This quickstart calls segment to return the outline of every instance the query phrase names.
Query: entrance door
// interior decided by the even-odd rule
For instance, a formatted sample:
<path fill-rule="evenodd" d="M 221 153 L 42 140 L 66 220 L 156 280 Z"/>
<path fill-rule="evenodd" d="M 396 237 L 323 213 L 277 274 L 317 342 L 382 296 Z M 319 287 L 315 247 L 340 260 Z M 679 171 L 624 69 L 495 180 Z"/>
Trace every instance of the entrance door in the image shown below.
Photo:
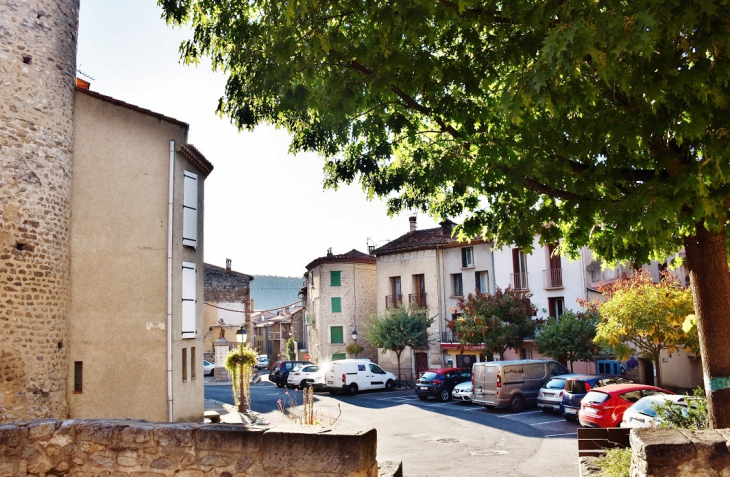
<path fill-rule="evenodd" d="M 427 357 L 427 353 L 423 352 L 416 352 L 414 355 L 415 360 L 416 380 L 420 375 L 420 374 L 428 369 Z"/>

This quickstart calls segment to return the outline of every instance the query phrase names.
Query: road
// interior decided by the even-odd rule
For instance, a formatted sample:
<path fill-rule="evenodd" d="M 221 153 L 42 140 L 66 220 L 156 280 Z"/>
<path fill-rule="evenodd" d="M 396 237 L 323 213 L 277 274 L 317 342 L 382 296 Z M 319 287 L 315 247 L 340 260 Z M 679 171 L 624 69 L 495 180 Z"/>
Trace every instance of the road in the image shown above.
<path fill-rule="evenodd" d="M 324 423 L 332 422 L 342 410 L 334 425 L 341 426 L 374 426 L 378 433 L 378 461 L 397 460 L 403 461 L 404 475 L 424 477 L 449 476 L 459 477 L 492 475 L 522 477 L 578 476 L 578 465 L 576 431 L 578 425 L 551 414 L 545 414 L 535 408 L 529 408 L 521 413 L 515 414 L 500 410 L 487 411 L 480 406 L 454 402 L 441 403 L 434 400 L 421 401 L 410 391 L 364 392 L 354 396 L 332 395 L 320 392 L 315 393 L 315 408 Z M 274 426 L 290 419 L 278 410 L 278 403 L 302 403 L 302 391 L 277 387 L 265 380 L 251 388 L 253 410 L 265 414 Z M 205 398 L 233 403 L 231 388 L 226 386 L 205 386 Z M 286 404 L 287 409 L 292 408 L 294 413 L 300 412 L 299 407 Z"/>

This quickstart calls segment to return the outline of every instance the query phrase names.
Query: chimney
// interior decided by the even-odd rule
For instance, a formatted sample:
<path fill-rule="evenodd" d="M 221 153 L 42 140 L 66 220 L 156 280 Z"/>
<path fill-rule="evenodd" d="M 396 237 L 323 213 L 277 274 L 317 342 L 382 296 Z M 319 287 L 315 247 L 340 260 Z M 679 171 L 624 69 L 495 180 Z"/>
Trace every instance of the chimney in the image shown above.
<path fill-rule="evenodd" d="M 410 232 L 413 232 L 417 230 L 417 217 L 415 216 L 411 216 L 410 218 L 409 216 Z"/>
<path fill-rule="evenodd" d="M 231 273 L 232 260 L 230 259 L 226 259 L 226 271 L 227 273 Z"/>
<path fill-rule="evenodd" d="M 443 235 L 450 236 L 452 235 L 453 226 L 453 222 L 448 219 L 446 219 L 440 223 Z"/>
<path fill-rule="evenodd" d="M 333 253 L 332 255 L 332 247 L 330 247 L 329 249 L 328 247 L 327 253 L 327 257 L 332 257 Z"/>
<path fill-rule="evenodd" d="M 80 89 L 87 90 L 91 89 L 90 88 L 90 82 L 88 82 L 82 79 L 77 77 L 76 80 L 76 87 Z"/>

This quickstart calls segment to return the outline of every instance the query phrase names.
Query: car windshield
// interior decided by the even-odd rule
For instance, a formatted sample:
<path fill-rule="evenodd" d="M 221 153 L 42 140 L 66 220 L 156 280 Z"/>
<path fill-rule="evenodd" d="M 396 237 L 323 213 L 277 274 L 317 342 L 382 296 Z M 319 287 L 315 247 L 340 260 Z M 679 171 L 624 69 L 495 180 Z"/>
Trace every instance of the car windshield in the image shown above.
<path fill-rule="evenodd" d="M 439 377 L 439 374 L 434 372 L 424 372 L 422 376 L 421 377 L 422 379 L 431 380 L 435 379 L 435 378 Z"/>
<path fill-rule="evenodd" d="M 648 416 L 655 417 L 657 413 L 656 414 L 655 406 L 661 403 L 659 400 L 651 399 L 641 399 L 632 406 L 631 406 L 630 410 L 643 414 Z"/>
<path fill-rule="evenodd" d="M 564 389 L 566 381 L 565 379 L 558 379 L 554 378 L 547 382 L 545 386 L 546 390 L 547 389 L 561 390 Z"/>
<path fill-rule="evenodd" d="M 582 399 L 587 403 L 599 404 L 607 401 L 610 397 L 610 395 L 602 392 L 596 391 L 591 391 Z"/>

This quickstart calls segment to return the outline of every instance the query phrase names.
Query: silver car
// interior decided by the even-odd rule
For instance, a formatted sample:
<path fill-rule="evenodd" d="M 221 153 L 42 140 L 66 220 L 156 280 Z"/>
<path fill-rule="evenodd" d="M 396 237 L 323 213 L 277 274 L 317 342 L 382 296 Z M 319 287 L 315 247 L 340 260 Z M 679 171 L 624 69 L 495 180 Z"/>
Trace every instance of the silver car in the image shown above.
<path fill-rule="evenodd" d="M 452 397 L 454 401 L 461 401 L 472 402 L 472 385 L 471 381 L 465 381 L 458 384 L 453 388 L 452 393 Z"/>
<path fill-rule="evenodd" d="M 538 392 L 537 406 L 544 412 L 560 411 L 563 398 L 563 394 L 565 386 L 567 380 L 580 375 L 576 374 L 565 374 L 550 379 Z"/>

